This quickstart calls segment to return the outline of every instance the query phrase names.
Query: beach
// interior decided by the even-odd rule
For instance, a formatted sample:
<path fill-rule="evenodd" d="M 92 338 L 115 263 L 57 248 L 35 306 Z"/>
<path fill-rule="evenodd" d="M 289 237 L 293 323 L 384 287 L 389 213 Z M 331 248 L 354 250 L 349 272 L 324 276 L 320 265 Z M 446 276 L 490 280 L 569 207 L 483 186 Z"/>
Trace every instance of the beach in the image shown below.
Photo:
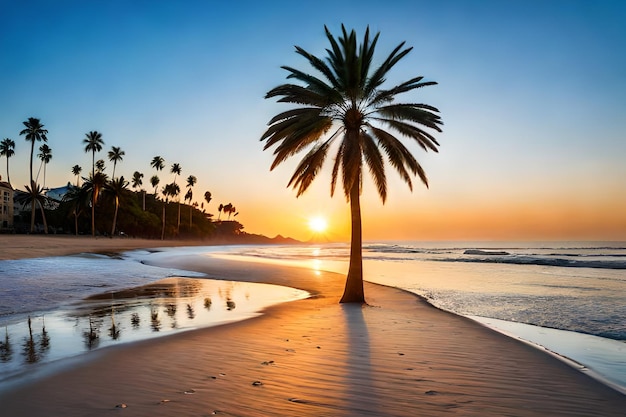
<path fill-rule="evenodd" d="M 338 304 L 345 278 L 339 274 L 271 264 L 213 259 L 204 265 L 188 264 L 186 268 L 207 274 L 210 278 L 278 284 L 308 291 L 312 297 L 270 307 L 261 316 L 234 323 L 103 349 L 76 360 L 58 371 L 0 394 L 1 415 L 14 416 L 102 416 L 117 412 L 130 416 L 213 415 L 251 416 L 412 416 L 417 415 L 618 416 L 626 409 L 626 397 L 544 351 L 491 330 L 471 320 L 435 308 L 415 295 L 395 288 L 366 283 L 367 306 Z M 42 236 L 0 236 L 2 259 L 64 255 L 85 252 L 112 252 L 140 248 L 203 245 L 207 242 L 193 242 Z"/>

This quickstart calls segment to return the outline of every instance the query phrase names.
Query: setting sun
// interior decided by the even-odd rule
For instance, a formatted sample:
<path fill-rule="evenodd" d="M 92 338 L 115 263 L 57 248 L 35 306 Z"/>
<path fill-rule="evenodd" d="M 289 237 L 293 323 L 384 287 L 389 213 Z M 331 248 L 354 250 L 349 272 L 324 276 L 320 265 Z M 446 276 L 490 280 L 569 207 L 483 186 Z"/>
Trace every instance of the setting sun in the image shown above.
<path fill-rule="evenodd" d="M 325 232 L 328 226 L 326 219 L 322 217 L 318 216 L 310 219 L 308 224 L 310 229 L 314 232 L 319 233 Z"/>

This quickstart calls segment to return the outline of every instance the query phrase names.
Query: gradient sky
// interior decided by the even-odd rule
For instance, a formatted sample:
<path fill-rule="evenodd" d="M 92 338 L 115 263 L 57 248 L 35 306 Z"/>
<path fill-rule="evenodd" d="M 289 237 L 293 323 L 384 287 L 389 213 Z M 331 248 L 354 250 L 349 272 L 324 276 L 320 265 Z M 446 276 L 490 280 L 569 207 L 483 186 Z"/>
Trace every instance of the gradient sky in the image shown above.
<path fill-rule="evenodd" d="M 282 64 L 309 71 L 305 61 L 294 52 L 294 44 L 322 57 L 327 46 L 324 24 L 338 36 L 342 22 L 361 37 L 366 27 L 381 34 L 377 50 L 381 60 L 402 40 L 415 49 L 390 72 L 390 85 L 421 75 L 440 84 L 398 98 L 404 102 L 423 102 L 439 107 L 445 124 L 439 153 L 426 153 L 412 145 L 430 180 L 430 190 L 416 183 L 413 194 L 390 168 L 388 202 L 382 206 L 370 180 L 366 180 L 362 206 L 365 240 L 464 240 L 551 239 L 626 240 L 626 3 L 622 1 L 368 1 L 231 1 L 0 1 L 0 137 L 16 141 L 16 155 L 10 160 L 12 184 L 21 190 L 28 181 L 29 145 L 19 133 L 27 117 L 39 117 L 48 130 L 53 157 L 47 169 L 46 186 L 55 187 L 75 180 L 70 167 L 79 163 L 85 175 L 91 168 L 91 155 L 84 152 L 82 141 L 89 130 L 102 132 L 105 148 L 95 157 L 105 159 L 110 146 L 120 146 L 127 154 L 115 172 L 129 178 L 135 170 L 143 172 L 145 188 L 149 189 L 150 161 L 155 154 L 182 166 L 182 176 L 195 175 L 199 180 L 193 191 L 199 202 L 207 189 L 214 195 L 209 211 L 217 215 L 217 204 L 234 203 L 247 232 L 310 239 L 307 221 L 314 214 L 328 217 L 330 240 L 349 239 L 349 208 L 341 193 L 330 199 L 329 165 L 305 195 L 297 199 L 293 190 L 285 188 L 298 158 L 270 172 L 271 152 L 263 152 L 259 139 L 271 117 L 289 107 L 263 98 L 268 90 L 286 81 Z M 0 172 L 6 180 L 6 159 L 0 158 Z M 161 186 L 174 177 L 162 170 Z"/>

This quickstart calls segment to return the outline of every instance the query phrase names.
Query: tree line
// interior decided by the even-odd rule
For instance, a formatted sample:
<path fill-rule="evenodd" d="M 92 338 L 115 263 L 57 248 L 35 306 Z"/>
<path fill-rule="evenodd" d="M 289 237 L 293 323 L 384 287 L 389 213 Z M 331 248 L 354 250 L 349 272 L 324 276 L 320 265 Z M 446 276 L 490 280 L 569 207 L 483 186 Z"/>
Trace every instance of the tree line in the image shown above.
<path fill-rule="evenodd" d="M 30 184 L 25 186 L 25 191 L 15 190 L 15 203 L 25 208 L 30 207 L 30 233 L 36 232 L 36 219 L 43 225 L 43 232 L 47 234 L 50 226 L 54 232 L 99 235 L 129 235 L 148 238 L 195 237 L 211 237 L 220 228 L 222 221 L 213 222 L 207 210 L 212 198 L 210 190 L 203 193 L 204 200 L 199 204 L 193 200 L 197 176 L 187 175 L 185 186 L 181 182 L 182 166 L 178 163 L 172 163 L 168 172 L 173 175 L 172 181 L 162 185 L 160 175 L 166 166 L 164 158 L 158 155 L 152 158 L 150 165 L 155 171 L 149 181 L 155 193 L 149 195 L 143 187 L 144 173 L 135 170 L 130 181 L 121 176 L 116 176 L 117 163 L 124 161 L 125 151 L 120 147 L 113 145 L 106 155 L 113 164 L 111 176 L 106 173 L 106 163 L 104 159 L 96 159 L 96 154 L 102 151 L 105 144 L 101 133 L 97 131 L 87 132 L 82 141 L 85 153 L 91 153 L 92 165 L 88 176 L 80 176 L 84 169 L 79 165 L 72 166 L 71 172 L 76 178 L 76 185 L 68 183 L 68 189 L 57 202 L 48 195 L 45 180 L 47 164 L 52 160 L 52 150 L 48 144 L 48 132 L 40 119 L 31 117 L 23 122 L 24 128 L 19 134 L 30 144 Z M 9 159 L 15 155 L 15 142 L 8 137 L 0 141 L 0 156 L 6 157 L 7 182 L 11 184 Z M 237 215 L 235 207 L 230 203 L 218 205 L 219 214 Z M 41 162 L 34 177 L 34 155 L 36 142 L 43 142 L 37 155 Z M 243 226 L 236 222 L 227 227 L 230 233 L 237 234 L 242 232 Z M 18 224 L 27 224 L 23 214 L 16 216 Z M 187 188 L 182 200 L 187 204 L 181 204 L 181 186 Z M 38 182 L 43 168 L 43 184 Z"/>

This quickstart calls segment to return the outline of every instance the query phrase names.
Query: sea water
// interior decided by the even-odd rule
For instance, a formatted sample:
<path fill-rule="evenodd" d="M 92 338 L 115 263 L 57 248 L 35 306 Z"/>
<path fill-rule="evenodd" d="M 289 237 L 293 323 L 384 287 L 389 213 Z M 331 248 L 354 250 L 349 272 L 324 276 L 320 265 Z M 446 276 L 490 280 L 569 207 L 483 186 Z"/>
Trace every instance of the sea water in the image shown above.
<path fill-rule="evenodd" d="M 157 251 L 134 251 L 112 256 L 88 254 L 72 256 L 0 261 L 0 391 L 38 378 L 88 354 L 94 354 L 102 348 L 245 319 L 258 315 L 261 310 L 274 304 L 309 297 L 308 292 L 275 285 L 207 279 L 203 273 L 147 265 L 142 261 Z"/>
<path fill-rule="evenodd" d="M 540 242 L 536 243 L 434 242 L 378 242 L 363 244 L 365 280 L 398 287 L 422 296 L 436 306 L 474 319 L 486 325 L 535 344 L 577 362 L 580 369 L 587 370 L 622 391 L 626 391 L 626 242 Z M 235 310 L 229 310 L 223 287 L 198 291 L 193 298 L 177 299 L 175 311 L 171 309 L 172 299 L 162 294 L 139 311 L 124 309 L 97 298 L 98 294 L 112 294 L 128 288 L 145 286 L 167 277 L 202 278 L 200 273 L 147 265 L 178 256 L 205 258 L 212 256 L 226 256 L 297 265 L 319 271 L 325 270 L 343 273 L 347 271 L 349 248 L 348 244 L 322 244 L 318 245 L 190 247 L 128 252 L 118 256 L 91 255 L 6 261 L 0 261 L 0 387 L 3 373 L 17 372 L 29 366 L 29 351 L 39 363 L 56 357 L 50 351 L 53 345 L 72 355 L 94 348 L 89 336 L 92 327 L 98 327 L 97 347 L 163 334 L 168 329 L 201 327 L 199 319 L 190 323 L 186 314 L 197 316 L 205 312 L 204 299 L 209 298 L 222 301 L 213 304 L 213 315 L 220 307 L 227 314 L 241 313 L 243 319 L 258 307 L 252 303 L 246 314 L 243 307 L 257 291 L 243 290 L 244 297 Z M 73 341 L 62 344 L 67 335 L 49 337 L 57 326 L 55 319 L 71 330 Z M 163 323 L 157 332 L 151 327 L 154 303 Z M 305 296 L 290 289 L 278 302 Z M 120 323 L 121 338 L 110 332 L 113 323 Z M 138 313 L 142 331 L 133 326 L 133 313 Z M 26 324 L 27 316 L 32 316 L 30 333 Z M 6 339 L 12 347 L 11 352 L 4 349 Z M 77 306 L 92 305 L 87 312 Z"/>

